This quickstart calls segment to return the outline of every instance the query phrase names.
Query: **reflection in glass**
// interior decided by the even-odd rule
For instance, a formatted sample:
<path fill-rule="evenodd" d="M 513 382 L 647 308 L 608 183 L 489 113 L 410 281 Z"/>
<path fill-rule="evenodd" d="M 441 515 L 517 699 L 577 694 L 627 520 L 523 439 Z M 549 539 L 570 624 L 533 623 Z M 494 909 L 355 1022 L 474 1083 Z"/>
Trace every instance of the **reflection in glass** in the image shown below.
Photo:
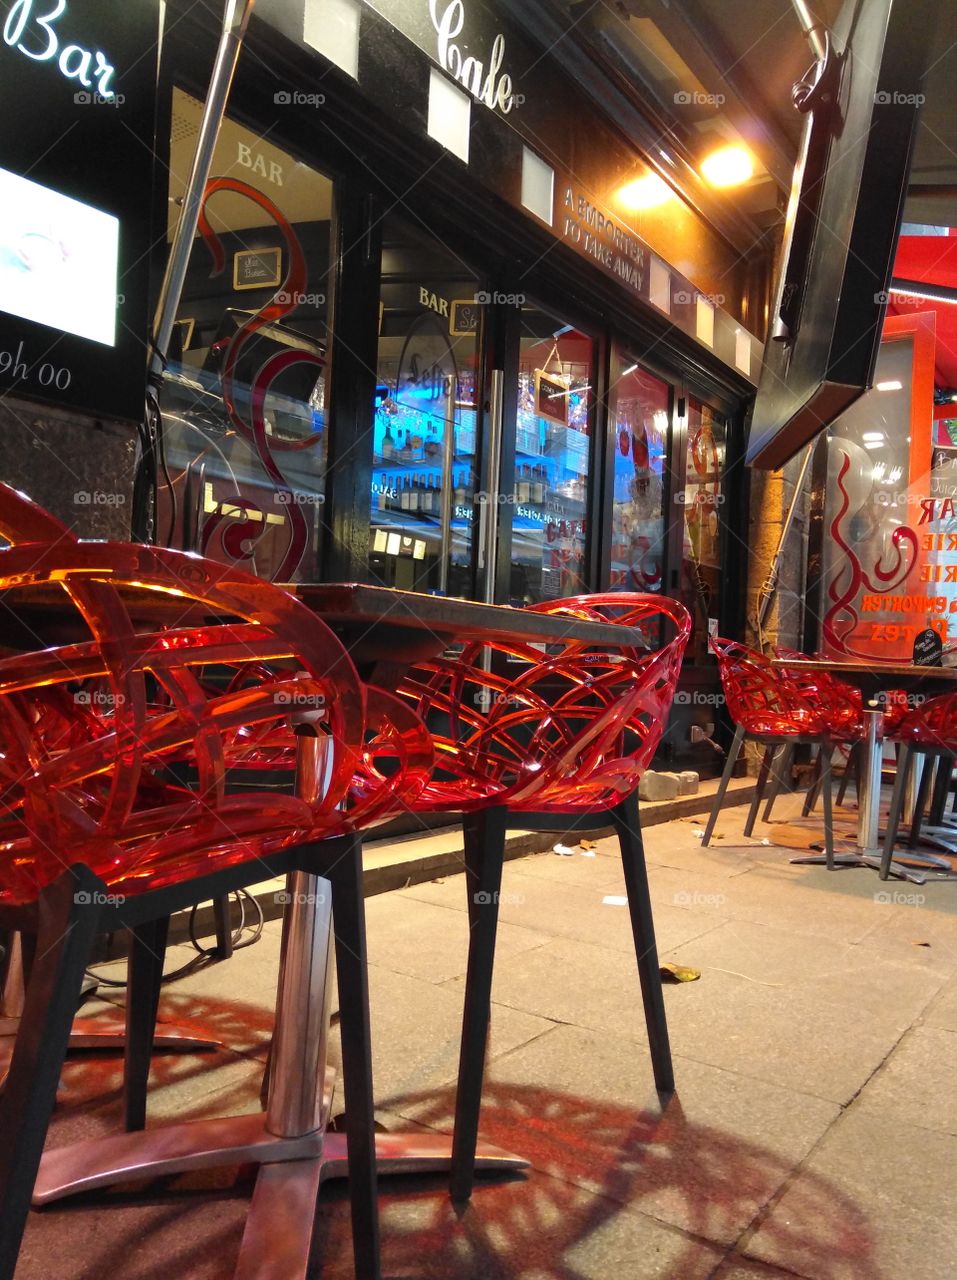
<path fill-rule="evenodd" d="M 912 448 L 910 438 L 914 346 L 912 338 L 901 338 L 881 343 L 873 387 L 834 422 L 829 431 L 824 550 L 825 607 L 822 629 L 823 650 L 837 656 L 878 656 L 887 660 L 911 658 L 915 636 L 934 620 L 934 609 L 913 609 L 919 598 L 932 599 L 938 592 L 913 581 L 919 557 L 917 532 L 911 527 L 919 518 L 911 485 Z"/>
<path fill-rule="evenodd" d="M 156 540 L 242 566 L 271 580 L 314 580 L 318 572 L 326 464 L 325 402 L 330 230 L 333 190 L 332 181 L 227 117 L 218 140 L 198 236 L 191 255 L 175 337 L 161 395 L 163 427 Z M 200 102 L 176 88 L 173 99 L 170 187 L 170 238 L 203 109 Z"/>
<path fill-rule="evenodd" d="M 586 502 L 591 450 L 590 430 L 594 400 L 593 377 L 595 344 L 590 337 L 532 307 L 522 310 L 514 475 L 511 494 L 500 495 L 512 500 L 512 563 L 509 596 L 513 604 L 528 604 L 585 591 Z"/>
<path fill-rule="evenodd" d="M 681 585 L 683 601 L 692 614 L 693 628 L 685 659 L 693 664 L 706 664 L 708 657 L 709 619 L 718 617 L 722 566 L 724 483 L 726 447 L 726 426 L 724 420 L 709 407 L 693 397 L 688 398 L 686 484 L 682 495 L 684 519 Z"/>
<path fill-rule="evenodd" d="M 610 585 L 612 590 L 647 592 L 662 590 L 664 539 L 664 470 L 668 444 L 670 388 L 646 372 L 631 359 L 616 353 L 609 399 L 609 427 L 614 439 L 615 454 Z"/>
<path fill-rule="evenodd" d="M 377 400 L 374 425 L 370 568 L 374 579 L 388 586 L 462 596 L 471 595 L 471 556 L 476 467 L 477 375 L 481 307 L 475 301 L 479 281 L 439 242 L 393 219 L 384 228 Z"/>

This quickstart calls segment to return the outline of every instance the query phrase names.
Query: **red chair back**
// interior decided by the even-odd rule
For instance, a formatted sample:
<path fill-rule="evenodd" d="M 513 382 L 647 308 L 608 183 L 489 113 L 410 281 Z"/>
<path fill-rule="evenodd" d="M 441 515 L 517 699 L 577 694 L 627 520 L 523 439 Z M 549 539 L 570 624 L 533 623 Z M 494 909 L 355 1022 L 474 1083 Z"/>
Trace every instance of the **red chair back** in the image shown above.
<path fill-rule="evenodd" d="M 413 702 L 420 717 L 430 714 L 439 772 L 422 795 L 429 807 L 468 810 L 501 803 L 516 811 L 567 812 L 608 809 L 634 790 L 662 738 L 692 620 L 682 605 L 658 594 L 617 593 L 583 596 L 532 606 L 530 610 L 639 629 L 656 645 L 664 624 L 675 633 L 661 648 L 639 648 L 630 637 L 617 648 L 594 646 L 571 640 L 541 648 L 505 637 L 492 644 L 469 643 L 457 658 L 440 658 L 411 669 L 398 691 Z"/>
<path fill-rule="evenodd" d="M 761 736 L 821 736 L 829 731 L 826 713 L 819 696 L 798 688 L 783 668 L 775 667 L 765 655 L 738 642 L 718 637 L 711 637 L 710 646 L 717 659 L 724 697 L 731 719 L 749 733 Z"/>

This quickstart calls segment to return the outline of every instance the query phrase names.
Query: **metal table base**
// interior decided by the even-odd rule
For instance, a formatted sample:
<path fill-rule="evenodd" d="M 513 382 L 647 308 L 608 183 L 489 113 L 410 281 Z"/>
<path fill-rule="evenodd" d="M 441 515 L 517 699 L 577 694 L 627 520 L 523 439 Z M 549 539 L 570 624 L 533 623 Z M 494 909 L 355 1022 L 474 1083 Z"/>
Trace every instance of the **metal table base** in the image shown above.
<path fill-rule="evenodd" d="M 195 1170 L 252 1163 L 260 1165 L 235 1274 L 238 1280 L 305 1280 L 316 1218 L 316 1196 L 324 1180 L 349 1175 L 345 1135 L 326 1132 L 331 1096 L 325 1064 L 330 1018 L 330 973 L 333 954 L 331 888 L 328 881 L 310 873 L 295 872 L 289 877 L 272 1062 L 266 1113 L 222 1119 L 201 1120 L 80 1143 L 44 1154 L 35 1187 L 34 1204 L 44 1205 L 79 1192 Z M 377 1171 L 385 1175 L 449 1171 L 451 1164 L 451 1136 L 376 1134 Z M 487 1144 L 477 1151 L 477 1168 L 483 1172 L 525 1169 L 529 1163 Z M 369 1257 L 367 1273 L 358 1280 L 376 1280 L 378 1264 Z"/>

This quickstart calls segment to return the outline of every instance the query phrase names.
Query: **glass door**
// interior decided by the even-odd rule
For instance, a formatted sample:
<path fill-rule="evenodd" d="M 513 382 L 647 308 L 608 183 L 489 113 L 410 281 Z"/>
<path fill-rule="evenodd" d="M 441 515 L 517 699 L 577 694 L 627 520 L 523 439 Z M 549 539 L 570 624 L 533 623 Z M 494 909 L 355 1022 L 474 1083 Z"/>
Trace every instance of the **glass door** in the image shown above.
<path fill-rule="evenodd" d="M 608 427 L 614 450 L 614 461 L 609 584 L 612 591 L 655 592 L 662 590 L 665 565 L 665 528 L 664 509 L 669 451 L 672 388 L 646 371 L 624 352 L 615 351 L 608 400 Z"/>
<path fill-rule="evenodd" d="M 384 230 L 377 375 L 379 381 L 374 421 L 370 569 L 373 581 L 396 588 L 468 597 L 472 594 L 475 479 L 480 387 L 479 357 L 483 311 L 478 277 L 441 242 L 397 219 L 389 219 Z"/>
<path fill-rule="evenodd" d="M 592 439 L 595 397 L 596 342 L 588 335 L 542 310 L 525 305 L 520 314 L 518 396 L 514 441 L 506 443 L 502 458 L 512 455 L 510 483 L 503 479 L 501 494 L 489 496 L 498 505 L 500 518 L 507 507 L 511 518 L 511 566 L 508 602 L 523 605 L 568 596 L 587 590 L 586 549 L 589 484 L 592 465 Z"/>
<path fill-rule="evenodd" d="M 727 442 L 727 427 L 724 418 L 695 397 L 687 397 L 687 430 L 683 487 L 677 490 L 676 496 L 683 513 L 680 598 L 692 614 L 693 626 L 685 661 L 694 667 L 713 664 L 708 648 L 709 633 L 719 626 L 724 546 L 725 465 Z"/>

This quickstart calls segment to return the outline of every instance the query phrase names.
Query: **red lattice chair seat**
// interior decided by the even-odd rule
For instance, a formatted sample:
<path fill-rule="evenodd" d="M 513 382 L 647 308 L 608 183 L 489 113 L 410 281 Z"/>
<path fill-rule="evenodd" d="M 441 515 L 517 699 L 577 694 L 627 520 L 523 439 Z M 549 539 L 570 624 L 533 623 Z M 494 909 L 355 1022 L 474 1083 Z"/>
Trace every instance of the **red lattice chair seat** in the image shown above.
<path fill-rule="evenodd" d="M 471 1194 L 482 1090 L 496 931 L 507 826 L 560 831 L 612 825 L 619 838 L 655 1081 L 661 1091 L 673 1090 L 674 1080 L 638 813 L 637 786 L 663 735 L 691 626 L 691 617 L 681 604 L 657 595 L 621 593 L 578 597 L 532 606 L 532 611 L 622 626 L 622 644 L 595 646 L 571 640 L 540 648 L 503 636 L 493 643 L 466 643 L 461 654 L 416 665 L 398 687 L 432 731 L 437 753 L 436 773 L 418 801 L 422 808 L 463 811 L 470 940 L 453 1146 L 452 1194 L 459 1201 Z M 661 645 L 663 627 L 672 633 Z"/>

